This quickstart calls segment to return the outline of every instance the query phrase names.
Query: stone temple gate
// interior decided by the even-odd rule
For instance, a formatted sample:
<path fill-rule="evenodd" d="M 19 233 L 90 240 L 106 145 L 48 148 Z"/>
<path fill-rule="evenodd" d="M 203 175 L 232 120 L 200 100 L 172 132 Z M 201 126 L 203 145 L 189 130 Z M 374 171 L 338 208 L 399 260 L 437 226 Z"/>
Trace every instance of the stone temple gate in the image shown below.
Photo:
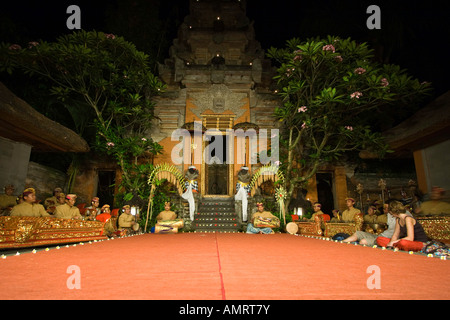
<path fill-rule="evenodd" d="M 191 0 L 189 14 L 179 28 L 178 35 L 169 51 L 169 56 L 164 63 L 159 65 L 159 76 L 167 86 L 165 92 L 156 98 L 155 121 L 151 134 L 152 138 L 163 146 L 165 153 L 155 158 L 155 164 L 169 163 L 175 165 L 183 174 L 193 162 L 199 172 L 198 183 L 199 195 L 206 207 L 208 199 L 215 203 L 232 201 L 236 191 L 237 175 L 242 166 L 248 167 L 251 174 L 255 173 L 261 165 L 252 163 L 249 137 L 245 138 L 243 158 L 241 153 L 229 148 L 225 141 L 233 140 L 236 149 L 238 140 L 228 134 L 226 130 L 253 129 L 258 133 L 266 130 L 269 138 L 278 125 L 273 115 L 275 108 L 281 104 L 280 98 L 274 92 L 275 87 L 273 80 L 276 70 L 266 58 L 260 44 L 256 39 L 252 21 L 246 16 L 246 0 Z M 173 163 L 172 152 L 180 142 L 171 140 L 173 132 L 181 128 L 194 132 L 194 123 L 200 124 L 202 140 L 185 142 L 185 149 L 204 154 L 212 143 L 223 142 L 222 157 L 212 164 L 206 164 L 205 158 L 215 158 L 215 153 L 204 156 L 200 161 L 194 160 L 194 156 L 185 158 L 180 164 Z M 345 208 L 345 200 L 347 193 L 346 172 L 344 167 L 332 167 L 324 169 L 331 182 L 327 187 L 328 195 L 332 193 L 330 208 Z M 313 180 L 307 196 L 311 202 L 320 200 L 319 181 Z M 213 129 L 221 131 L 213 137 L 205 137 L 206 133 Z M 268 185 L 260 190 L 269 192 L 274 187 Z"/>
<path fill-rule="evenodd" d="M 203 131 L 214 129 L 221 130 L 214 137 L 202 139 L 199 143 L 192 143 L 190 147 L 201 149 L 202 153 L 214 140 L 223 139 L 223 156 L 213 164 L 207 164 L 203 161 L 194 163 L 200 172 L 198 182 L 201 195 L 205 197 L 229 197 L 234 195 L 237 173 L 243 165 L 251 167 L 247 145 L 243 161 L 238 161 L 236 152 L 228 152 L 225 139 L 230 138 L 225 131 L 239 128 L 267 129 L 269 133 L 276 125 L 272 115 L 278 99 L 270 88 L 274 70 L 269 60 L 265 59 L 260 44 L 256 41 L 252 22 L 246 17 L 246 1 L 223 1 L 203 0 L 190 2 L 190 13 L 179 28 L 178 35 L 170 49 L 170 57 L 158 67 L 160 76 L 167 85 L 167 90 L 157 101 L 155 113 L 158 118 L 152 137 L 164 147 L 165 153 L 156 161 L 172 163 L 171 151 L 178 142 L 171 139 L 172 132 L 179 128 L 189 128 L 196 121 L 202 124 Z M 179 168 L 183 173 L 193 161 L 185 161 Z M 214 152 L 208 156 L 215 156 Z"/>

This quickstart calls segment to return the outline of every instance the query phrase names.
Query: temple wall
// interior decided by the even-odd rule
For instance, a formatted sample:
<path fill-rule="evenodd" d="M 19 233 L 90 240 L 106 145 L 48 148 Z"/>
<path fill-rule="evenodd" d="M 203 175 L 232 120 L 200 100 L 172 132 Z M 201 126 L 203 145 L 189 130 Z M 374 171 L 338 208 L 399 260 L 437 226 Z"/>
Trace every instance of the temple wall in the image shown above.
<path fill-rule="evenodd" d="M 447 178 L 450 177 L 450 140 L 448 140 L 443 142 L 418 151 L 421 155 L 422 163 L 418 166 L 417 170 L 423 172 L 423 182 L 419 186 L 424 193 L 429 193 L 434 185 L 440 187 L 447 191 L 444 197 L 446 200 L 450 200 L 450 180 Z M 416 160 L 416 167 L 418 164 Z"/>
<path fill-rule="evenodd" d="M 68 192 L 67 191 L 66 186 L 67 177 L 65 173 L 61 171 L 52 168 L 33 162 L 29 162 L 27 169 L 27 175 L 25 180 L 25 184 L 24 188 L 31 187 L 35 188 L 36 192 L 36 196 L 38 200 L 42 200 L 42 202 L 48 197 L 53 196 L 53 190 L 57 187 L 62 188 L 64 193 Z"/>
<path fill-rule="evenodd" d="M 24 143 L 16 142 L 0 137 L 0 192 L 3 193 L 6 185 L 12 184 L 15 188 L 15 195 L 17 195 L 23 191 L 25 187 L 31 150 L 31 146 Z"/>

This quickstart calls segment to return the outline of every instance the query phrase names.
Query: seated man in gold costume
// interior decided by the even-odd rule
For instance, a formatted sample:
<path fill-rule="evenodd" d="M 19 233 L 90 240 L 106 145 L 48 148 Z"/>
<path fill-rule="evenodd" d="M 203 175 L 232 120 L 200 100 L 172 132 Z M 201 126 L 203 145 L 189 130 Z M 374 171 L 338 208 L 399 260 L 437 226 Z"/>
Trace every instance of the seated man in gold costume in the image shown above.
<path fill-rule="evenodd" d="M 57 206 L 63 205 L 66 203 L 65 200 L 66 195 L 63 193 L 59 193 L 56 197 L 57 201 L 56 204 L 48 206 L 46 210 L 47 212 L 53 215 L 55 212 Z"/>
<path fill-rule="evenodd" d="M 171 203 L 165 201 L 164 210 L 159 213 L 156 218 L 157 222 L 155 226 L 151 230 L 152 233 L 177 233 L 179 229 L 184 226 L 184 221 L 181 219 L 177 219 L 177 214 L 171 210 Z"/>
<path fill-rule="evenodd" d="M 101 209 L 99 207 L 99 198 L 97 197 L 93 197 L 91 201 L 91 206 L 88 207 L 87 206 L 85 215 L 87 220 L 95 220 L 97 215 L 98 215 L 101 213 Z"/>
<path fill-rule="evenodd" d="M 45 199 L 44 203 L 44 207 L 48 209 L 51 206 L 56 206 L 57 202 L 57 198 L 60 193 L 62 193 L 62 189 L 58 187 L 53 190 L 53 196 Z"/>
<path fill-rule="evenodd" d="M 257 202 L 257 211 L 252 215 L 250 224 L 248 223 L 246 232 L 250 234 L 273 234 L 274 232 L 272 228 L 280 227 L 280 222 L 279 218 L 275 216 L 268 211 L 265 211 L 263 203 Z"/>
<path fill-rule="evenodd" d="M 331 218 L 330 222 L 334 223 L 341 222 L 342 220 L 341 214 L 339 210 L 337 209 L 333 209 L 332 212 L 333 217 Z"/>
<path fill-rule="evenodd" d="M 10 215 L 10 212 L 15 205 L 17 204 L 16 199 L 17 197 L 13 195 L 15 189 L 13 185 L 8 185 L 3 189 L 5 189 L 5 193 L 0 195 L 0 215 Z"/>
<path fill-rule="evenodd" d="M 127 233 L 130 233 L 139 229 L 139 225 L 137 224 L 135 216 L 131 214 L 131 207 L 128 205 L 124 205 L 122 209 L 123 209 L 123 213 L 119 216 L 118 222 L 119 228 L 127 231 Z"/>
<path fill-rule="evenodd" d="M 83 219 L 83 218 L 78 208 L 74 205 L 76 201 L 77 195 L 75 194 L 67 194 L 65 200 L 65 204 L 56 207 L 55 212 L 54 214 L 56 218 L 71 219 Z"/>
<path fill-rule="evenodd" d="M 355 220 L 355 216 L 356 214 L 360 214 L 361 212 L 360 210 L 354 207 L 355 201 L 353 198 L 347 198 L 346 201 L 347 209 L 342 212 L 342 220 L 345 222 L 351 222 Z"/>
<path fill-rule="evenodd" d="M 11 211 L 11 216 L 17 216 L 40 217 L 51 217 L 46 211 L 44 207 L 40 204 L 36 203 L 36 196 L 34 188 L 26 188 L 22 194 L 23 202 L 13 207 Z"/>
<path fill-rule="evenodd" d="M 368 208 L 366 216 L 365 214 L 363 218 L 365 223 L 370 224 L 377 223 L 377 221 L 379 213 L 376 207 L 372 205 Z"/>
<path fill-rule="evenodd" d="M 303 217 L 303 220 L 315 221 L 315 219 L 316 217 L 321 218 L 323 218 L 324 213 L 321 210 L 321 204 L 319 202 L 315 202 L 313 205 L 313 208 L 314 212 L 311 217 L 312 218 L 308 219 L 305 217 Z"/>

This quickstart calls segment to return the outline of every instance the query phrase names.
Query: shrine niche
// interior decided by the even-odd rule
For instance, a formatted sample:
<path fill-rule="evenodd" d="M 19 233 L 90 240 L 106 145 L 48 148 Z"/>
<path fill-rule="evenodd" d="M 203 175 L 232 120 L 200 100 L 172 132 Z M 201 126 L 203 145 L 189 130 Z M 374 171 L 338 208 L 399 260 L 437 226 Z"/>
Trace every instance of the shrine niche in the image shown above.
<path fill-rule="evenodd" d="M 209 110 L 216 114 L 221 114 L 225 111 L 230 111 L 234 114 L 236 118 L 240 118 L 244 114 L 246 103 L 245 99 L 248 99 L 248 94 L 244 92 L 235 92 L 231 90 L 224 84 L 214 84 L 205 91 L 196 92 L 194 91 L 189 93 L 189 97 L 193 98 L 193 103 L 195 107 L 190 110 L 200 119 L 205 112 L 205 111 Z"/>

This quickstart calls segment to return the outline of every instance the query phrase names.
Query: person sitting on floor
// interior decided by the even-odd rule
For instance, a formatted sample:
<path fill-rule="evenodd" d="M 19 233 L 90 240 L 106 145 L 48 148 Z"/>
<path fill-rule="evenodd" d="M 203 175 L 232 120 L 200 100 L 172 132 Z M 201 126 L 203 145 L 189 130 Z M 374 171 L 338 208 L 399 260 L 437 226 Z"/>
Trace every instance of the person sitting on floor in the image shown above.
<path fill-rule="evenodd" d="M 99 207 L 99 198 L 97 197 L 93 197 L 91 201 L 91 206 L 87 207 L 86 209 L 86 213 L 85 215 L 87 220 L 95 220 L 97 215 L 98 215 L 101 213 L 101 209 Z"/>
<path fill-rule="evenodd" d="M 169 202 L 165 202 L 164 209 L 164 211 L 162 211 L 158 214 L 156 218 L 157 222 L 170 220 L 174 220 L 177 218 L 177 214 L 173 211 L 171 211 L 171 203 Z"/>
<path fill-rule="evenodd" d="M 339 210 L 338 209 L 334 209 L 333 211 L 332 209 L 333 218 L 331 218 L 330 222 L 335 223 L 343 221 L 341 219 L 341 214 Z"/>
<path fill-rule="evenodd" d="M 43 205 L 36 203 L 36 196 L 34 188 L 26 188 L 22 194 L 23 202 L 13 207 L 11 211 L 11 216 L 15 216 L 42 217 L 51 217 L 46 211 Z"/>
<path fill-rule="evenodd" d="M 134 230 L 135 226 L 137 223 L 134 215 L 131 214 L 131 207 L 128 205 L 124 205 L 122 209 L 123 209 L 123 213 L 119 216 L 118 222 L 119 228 L 127 230 L 127 233 L 129 233 L 137 230 Z"/>
<path fill-rule="evenodd" d="M 271 228 L 279 227 L 280 223 L 279 219 L 268 211 L 265 211 L 263 203 L 257 203 L 257 211 L 252 215 L 250 224 L 248 223 L 246 232 L 252 234 L 273 234 L 274 232 Z"/>
<path fill-rule="evenodd" d="M 44 207 L 48 209 L 51 206 L 56 206 L 57 200 L 57 195 L 58 197 L 59 193 L 62 193 L 62 189 L 58 187 L 53 190 L 53 196 L 45 199 L 44 203 Z"/>
<path fill-rule="evenodd" d="M 360 210 L 354 207 L 355 201 L 353 198 L 347 198 L 346 201 L 347 208 L 342 214 L 342 220 L 346 222 L 353 222 L 355 219 L 355 215 L 362 212 Z"/>
<path fill-rule="evenodd" d="M 69 219 L 83 219 L 83 218 L 78 208 L 74 205 L 76 201 L 77 195 L 75 194 L 67 194 L 65 200 L 65 204 L 56 207 L 55 212 L 54 214 L 56 218 Z"/>
<path fill-rule="evenodd" d="M 374 206 L 369 206 L 368 210 L 366 215 L 364 215 L 364 223 L 369 224 L 377 223 L 378 213 L 379 213 L 376 207 Z"/>
<path fill-rule="evenodd" d="M 430 193 L 430 200 L 426 201 L 421 204 L 416 209 L 415 214 L 420 215 L 433 215 L 446 214 L 450 214 L 450 203 L 441 200 L 444 194 L 445 194 L 445 190 L 442 188 L 434 186 Z"/>
<path fill-rule="evenodd" d="M 396 218 L 389 213 L 389 201 L 383 205 L 383 210 L 387 217 L 387 224 L 388 228 L 378 235 L 369 232 L 361 231 L 357 231 L 349 237 L 343 240 L 343 242 L 352 242 L 359 241 L 359 244 L 364 245 L 372 246 L 376 244 L 377 237 L 381 237 L 392 238 L 395 228 Z"/>
<path fill-rule="evenodd" d="M 183 219 L 177 218 L 177 214 L 171 210 L 171 202 L 165 202 L 164 211 L 162 211 L 157 215 L 156 220 L 157 222 L 154 227 L 150 228 L 152 233 L 177 233 L 179 229 L 184 227 L 184 223 Z"/>
<path fill-rule="evenodd" d="M 421 251 L 425 243 L 429 240 L 421 224 L 408 212 L 406 210 L 404 206 L 401 202 L 394 200 L 389 205 L 389 213 L 396 218 L 395 230 L 391 238 L 379 236 L 376 241 L 379 246 L 384 247 L 395 247 L 401 250 L 408 251 Z"/>
<path fill-rule="evenodd" d="M 310 220 L 314 221 L 316 216 L 320 218 L 323 217 L 323 213 L 324 214 L 321 210 L 321 204 L 319 202 L 315 202 L 313 205 L 313 207 L 314 213 L 312 215 Z"/>
<path fill-rule="evenodd" d="M 58 193 L 58 195 L 56 197 L 57 201 L 55 205 L 52 205 L 48 206 L 46 211 L 51 214 L 53 215 L 55 212 L 57 206 L 63 205 L 66 203 L 65 200 L 66 195 L 63 193 Z"/>

